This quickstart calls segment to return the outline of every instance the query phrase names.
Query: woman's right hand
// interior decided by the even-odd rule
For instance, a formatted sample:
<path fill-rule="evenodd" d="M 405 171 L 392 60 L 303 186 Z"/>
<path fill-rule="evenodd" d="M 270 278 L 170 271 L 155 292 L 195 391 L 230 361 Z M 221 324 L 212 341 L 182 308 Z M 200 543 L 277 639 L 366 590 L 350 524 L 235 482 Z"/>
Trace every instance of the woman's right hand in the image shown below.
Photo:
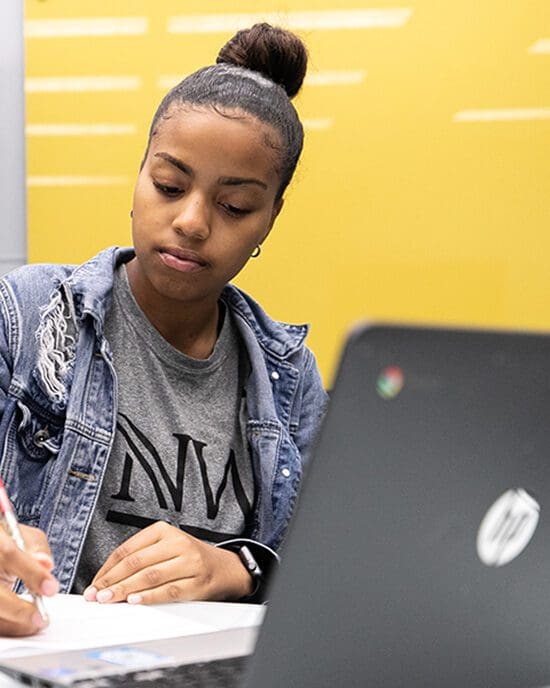
<path fill-rule="evenodd" d="M 0 527 L 0 636 L 22 636 L 35 634 L 48 625 L 42 619 L 34 603 L 21 598 L 11 590 L 14 580 L 21 578 L 31 593 L 46 596 L 52 596 L 58 592 L 59 584 L 51 572 L 53 568 L 53 561 L 46 535 L 39 529 L 20 525 L 20 529 L 25 543 L 26 551 L 21 551 L 4 529 Z"/>

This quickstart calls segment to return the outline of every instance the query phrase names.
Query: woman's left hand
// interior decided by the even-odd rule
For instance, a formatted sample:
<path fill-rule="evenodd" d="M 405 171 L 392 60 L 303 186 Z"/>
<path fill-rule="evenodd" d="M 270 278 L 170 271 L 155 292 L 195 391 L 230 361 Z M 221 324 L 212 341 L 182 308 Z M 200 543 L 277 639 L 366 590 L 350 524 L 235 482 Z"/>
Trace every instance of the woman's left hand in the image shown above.
<path fill-rule="evenodd" d="M 113 551 L 84 592 L 85 599 L 103 603 L 122 602 L 152 604 L 190 600 L 237 600 L 250 594 L 253 587 L 253 581 L 237 554 L 208 544 L 189 535 L 181 530 L 162 521 L 158 521 L 130 538 Z"/>

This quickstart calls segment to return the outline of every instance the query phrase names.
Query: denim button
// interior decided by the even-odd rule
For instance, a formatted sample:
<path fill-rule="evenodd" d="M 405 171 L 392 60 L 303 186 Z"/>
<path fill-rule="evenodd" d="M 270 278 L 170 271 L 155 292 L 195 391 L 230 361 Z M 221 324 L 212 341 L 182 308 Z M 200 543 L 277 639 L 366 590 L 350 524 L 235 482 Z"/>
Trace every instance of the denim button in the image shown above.
<path fill-rule="evenodd" d="M 33 436 L 33 443 L 38 447 L 40 447 L 49 439 L 50 435 L 47 427 L 36 432 Z"/>
<path fill-rule="evenodd" d="M 278 372 L 277 371 L 273 371 L 271 374 L 271 378 L 274 380 L 279 380 L 280 378 L 280 376 Z"/>
<path fill-rule="evenodd" d="M 287 468 L 286 467 L 282 469 L 281 472 L 284 477 L 288 477 L 291 475 L 291 471 Z"/>

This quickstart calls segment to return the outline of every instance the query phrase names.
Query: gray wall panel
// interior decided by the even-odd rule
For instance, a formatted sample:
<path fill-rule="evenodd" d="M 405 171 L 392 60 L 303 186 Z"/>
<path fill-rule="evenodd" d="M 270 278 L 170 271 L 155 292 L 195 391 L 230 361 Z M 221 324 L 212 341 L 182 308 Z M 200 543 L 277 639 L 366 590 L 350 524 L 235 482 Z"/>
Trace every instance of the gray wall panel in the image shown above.
<path fill-rule="evenodd" d="M 0 274 L 26 262 L 26 197 L 24 83 L 23 10 L 23 0 L 0 0 L 0 92 L 1 96 L 0 123 Z"/>

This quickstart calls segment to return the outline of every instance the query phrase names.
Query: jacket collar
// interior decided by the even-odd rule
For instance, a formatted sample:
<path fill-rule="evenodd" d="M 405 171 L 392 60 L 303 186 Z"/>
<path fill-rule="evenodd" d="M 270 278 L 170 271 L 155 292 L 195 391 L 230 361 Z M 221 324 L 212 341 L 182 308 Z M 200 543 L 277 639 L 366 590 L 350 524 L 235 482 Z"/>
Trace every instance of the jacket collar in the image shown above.
<path fill-rule="evenodd" d="M 267 352 L 280 359 L 284 359 L 296 352 L 302 345 L 309 329 L 309 325 L 294 325 L 272 320 L 265 312 L 258 303 L 247 294 L 233 285 L 228 284 L 222 292 L 222 297 L 228 304 L 234 313 L 244 319 L 255 335 L 259 343 Z"/>
<path fill-rule="evenodd" d="M 103 331 L 105 315 L 110 306 L 114 271 L 119 265 L 132 259 L 135 254 L 133 247 L 111 247 L 102 251 L 85 263 L 77 267 L 65 282 L 74 298 L 76 312 L 80 318 L 90 314 L 97 322 L 99 331 Z M 293 325 L 272 320 L 256 301 L 235 286 L 229 284 L 223 290 L 222 297 L 233 311 L 244 320 L 251 329 L 262 347 L 276 358 L 285 359 L 301 347 L 309 329 L 307 325 Z"/>
<path fill-rule="evenodd" d="M 110 307 L 114 272 L 117 266 L 132 259 L 135 254 L 133 248 L 109 247 L 96 255 L 88 261 L 76 267 L 62 286 L 68 289 L 73 298 L 77 317 L 83 318 L 89 314 L 96 321 L 98 331 L 103 331 L 105 316 Z"/>

